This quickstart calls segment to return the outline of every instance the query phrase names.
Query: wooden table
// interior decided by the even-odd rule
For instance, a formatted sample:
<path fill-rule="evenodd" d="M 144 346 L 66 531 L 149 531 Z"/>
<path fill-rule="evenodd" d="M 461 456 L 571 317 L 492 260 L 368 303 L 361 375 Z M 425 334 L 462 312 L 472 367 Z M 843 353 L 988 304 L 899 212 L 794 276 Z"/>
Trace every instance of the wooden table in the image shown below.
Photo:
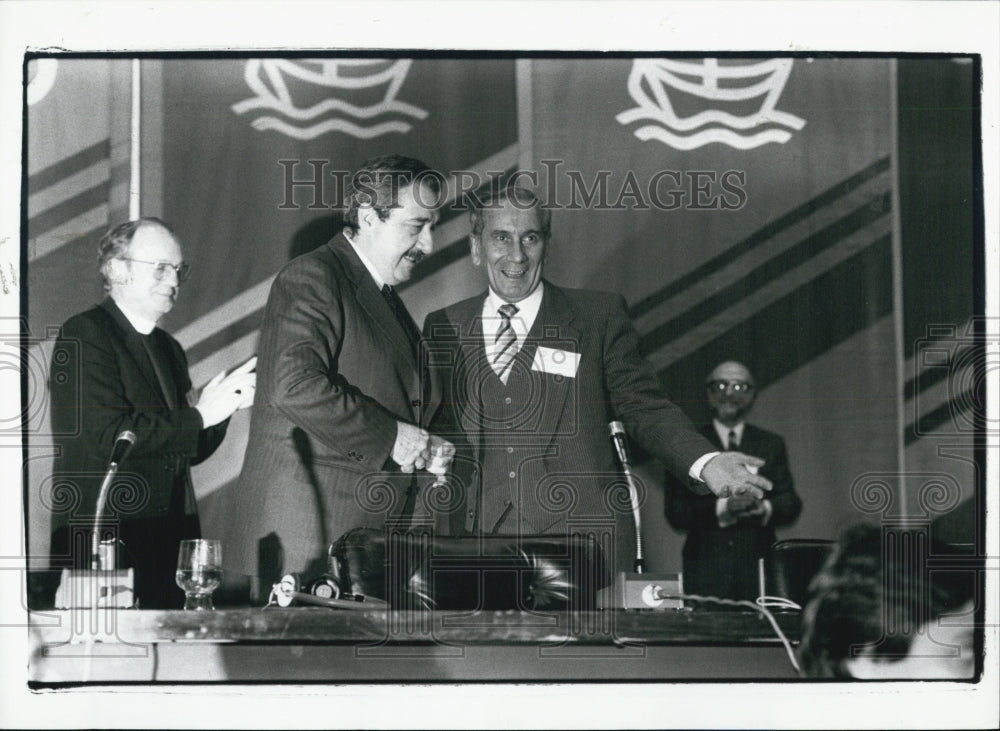
<path fill-rule="evenodd" d="M 769 622 L 761 614 L 739 612 L 626 610 L 558 613 L 504 612 L 407 612 L 376 610 L 346 611 L 321 608 L 259 608 L 201 612 L 130 610 L 71 610 L 34 612 L 29 621 L 33 647 L 28 679 L 33 687 L 85 683 L 205 683 L 261 681 L 296 683 L 519 681 L 662 681 L 678 679 L 768 680 L 797 677 Z M 795 643 L 799 632 L 799 615 L 790 613 L 775 614 L 782 631 Z"/>

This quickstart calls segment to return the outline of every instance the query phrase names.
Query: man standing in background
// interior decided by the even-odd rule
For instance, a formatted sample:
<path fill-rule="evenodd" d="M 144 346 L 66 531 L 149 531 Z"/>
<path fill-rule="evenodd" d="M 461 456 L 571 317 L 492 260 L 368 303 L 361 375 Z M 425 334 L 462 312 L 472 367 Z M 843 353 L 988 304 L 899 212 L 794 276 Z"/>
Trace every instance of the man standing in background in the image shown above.
<path fill-rule="evenodd" d="M 180 285 L 190 273 L 176 238 L 165 222 L 147 217 L 113 227 L 99 242 L 99 266 L 107 295 L 103 303 L 69 319 L 62 327 L 55 351 L 51 368 L 52 421 L 58 450 L 54 467 L 54 502 L 59 504 L 67 488 L 72 489 L 70 509 L 55 511 L 50 568 L 90 568 L 90 531 L 98 494 L 117 435 L 127 429 L 137 437 L 109 493 L 109 508 L 126 554 L 122 560 L 135 568 L 135 596 L 142 608 L 182 607 L 184 596 L 174 580 L 180 540 L 201 537 L 189 467 L 208 458 L 222 442 L 230 415 L 253 402 L 255 358 L 228 375 L 219 372 L 202 390 L 195 406 L 187 405 L 191 385 L 185 353 L 175 339 L 155 324 L 174 307 Z"/>
<path fill-rule="evenodd" d="M 683 550 L 683 580 L 685 593 L 741 600 L 754 600 L 758 595 L 758 559 L 765 555 L 775 540 L 775 527 L 791 524 L 801 512 L 802 502 L 795 492 L 783 439 L 778 435 L 747 423 L 745 418 L 755 399 L 755 381 L 748 368 L 741 363 L 728 361 L 718 365 L 706 379 L 706 396 L 714 421 L 701 431 L 717 449 L 741 452 L 759 457 L 765 462 L 759 472 L 773 483 L 773 490 L 764 498 L 748 494 L 728 496 L 696 495 L 676 481 L 668 481 L 665 499 L 666 514 L 671 526 L 688 533 Z"/>

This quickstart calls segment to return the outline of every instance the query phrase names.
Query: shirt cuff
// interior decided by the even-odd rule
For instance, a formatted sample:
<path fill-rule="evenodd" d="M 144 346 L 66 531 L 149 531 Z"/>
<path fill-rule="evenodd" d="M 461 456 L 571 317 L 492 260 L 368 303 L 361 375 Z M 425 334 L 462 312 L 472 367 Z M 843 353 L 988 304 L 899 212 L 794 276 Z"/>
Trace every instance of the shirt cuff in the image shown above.
<path fill-rule="evenodd" d="M 717 498 L 716 503 L 716 514 L 719 527 L 724 528 L 734 525 L 738 520 L 728 513 L 728 502 L 729 498 Z"/>
<path fill-rule="evenodd" d="M 694 480 L 701 482 L 703 482 L 701 474 L 706 464 L 721 452 L 709 452 L 696 460 L 689 470 L 689 477 Z"/>

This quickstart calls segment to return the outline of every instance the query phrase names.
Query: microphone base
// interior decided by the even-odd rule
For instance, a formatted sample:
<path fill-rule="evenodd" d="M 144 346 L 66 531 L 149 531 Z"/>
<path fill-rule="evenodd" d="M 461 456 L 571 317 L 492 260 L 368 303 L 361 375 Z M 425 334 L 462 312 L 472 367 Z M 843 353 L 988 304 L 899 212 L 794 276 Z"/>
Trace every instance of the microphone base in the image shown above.
<path fill-rule="evenodd" d="M 683 593 L 682 573 L 642 573 L 620 572 L 612 584 L 598 591 L 597 598 L 598 609 L 641 609 L 662 611 L 683 609 L 684 605 L 682 599 L 658 599 L 657 595 L 661 592 L 667 594 L 678 595 Z"/>
<path fill-rule="evenodd" d="M 55 609 L 132 608 L 135 602 L 133 568 L 112 570 L 63 570 L 55 598 Z"/>

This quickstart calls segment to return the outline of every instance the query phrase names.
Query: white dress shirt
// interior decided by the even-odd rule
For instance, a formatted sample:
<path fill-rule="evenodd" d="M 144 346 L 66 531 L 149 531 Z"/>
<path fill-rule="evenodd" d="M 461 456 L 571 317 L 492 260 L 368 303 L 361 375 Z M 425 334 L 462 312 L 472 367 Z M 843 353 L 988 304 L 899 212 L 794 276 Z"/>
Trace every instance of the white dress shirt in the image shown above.
<path fill-rule="evenodd" d="M 544 284 L 540 282 L 538 287 L 526 298 L 513 304 L 519 310 L 511 319 L 511 326 L 516 339 L 516 352 L 520 351 L 524 344 L 527 336 L 537 317 L 543 297 Z M 482 313 L 483 332 L 485 351 L 488 362 L 492 364 L 497 350 L 496 337 L 503 322 L 503 318 L 499 312 L 499 308 L 508 303 L 497 295 L 491 288 L 484 302 Z M 511 370 L 509 367 L 503 374 L 501 379 L 505 384 Z"/>
<path fill-rule="evenodd" d="M 385 284 L 374 265 L 365 254 L 345 233 L 345 237 L 358 256 L 361 261 L 374 280 L 378 289 L 381 290 Z"/>

